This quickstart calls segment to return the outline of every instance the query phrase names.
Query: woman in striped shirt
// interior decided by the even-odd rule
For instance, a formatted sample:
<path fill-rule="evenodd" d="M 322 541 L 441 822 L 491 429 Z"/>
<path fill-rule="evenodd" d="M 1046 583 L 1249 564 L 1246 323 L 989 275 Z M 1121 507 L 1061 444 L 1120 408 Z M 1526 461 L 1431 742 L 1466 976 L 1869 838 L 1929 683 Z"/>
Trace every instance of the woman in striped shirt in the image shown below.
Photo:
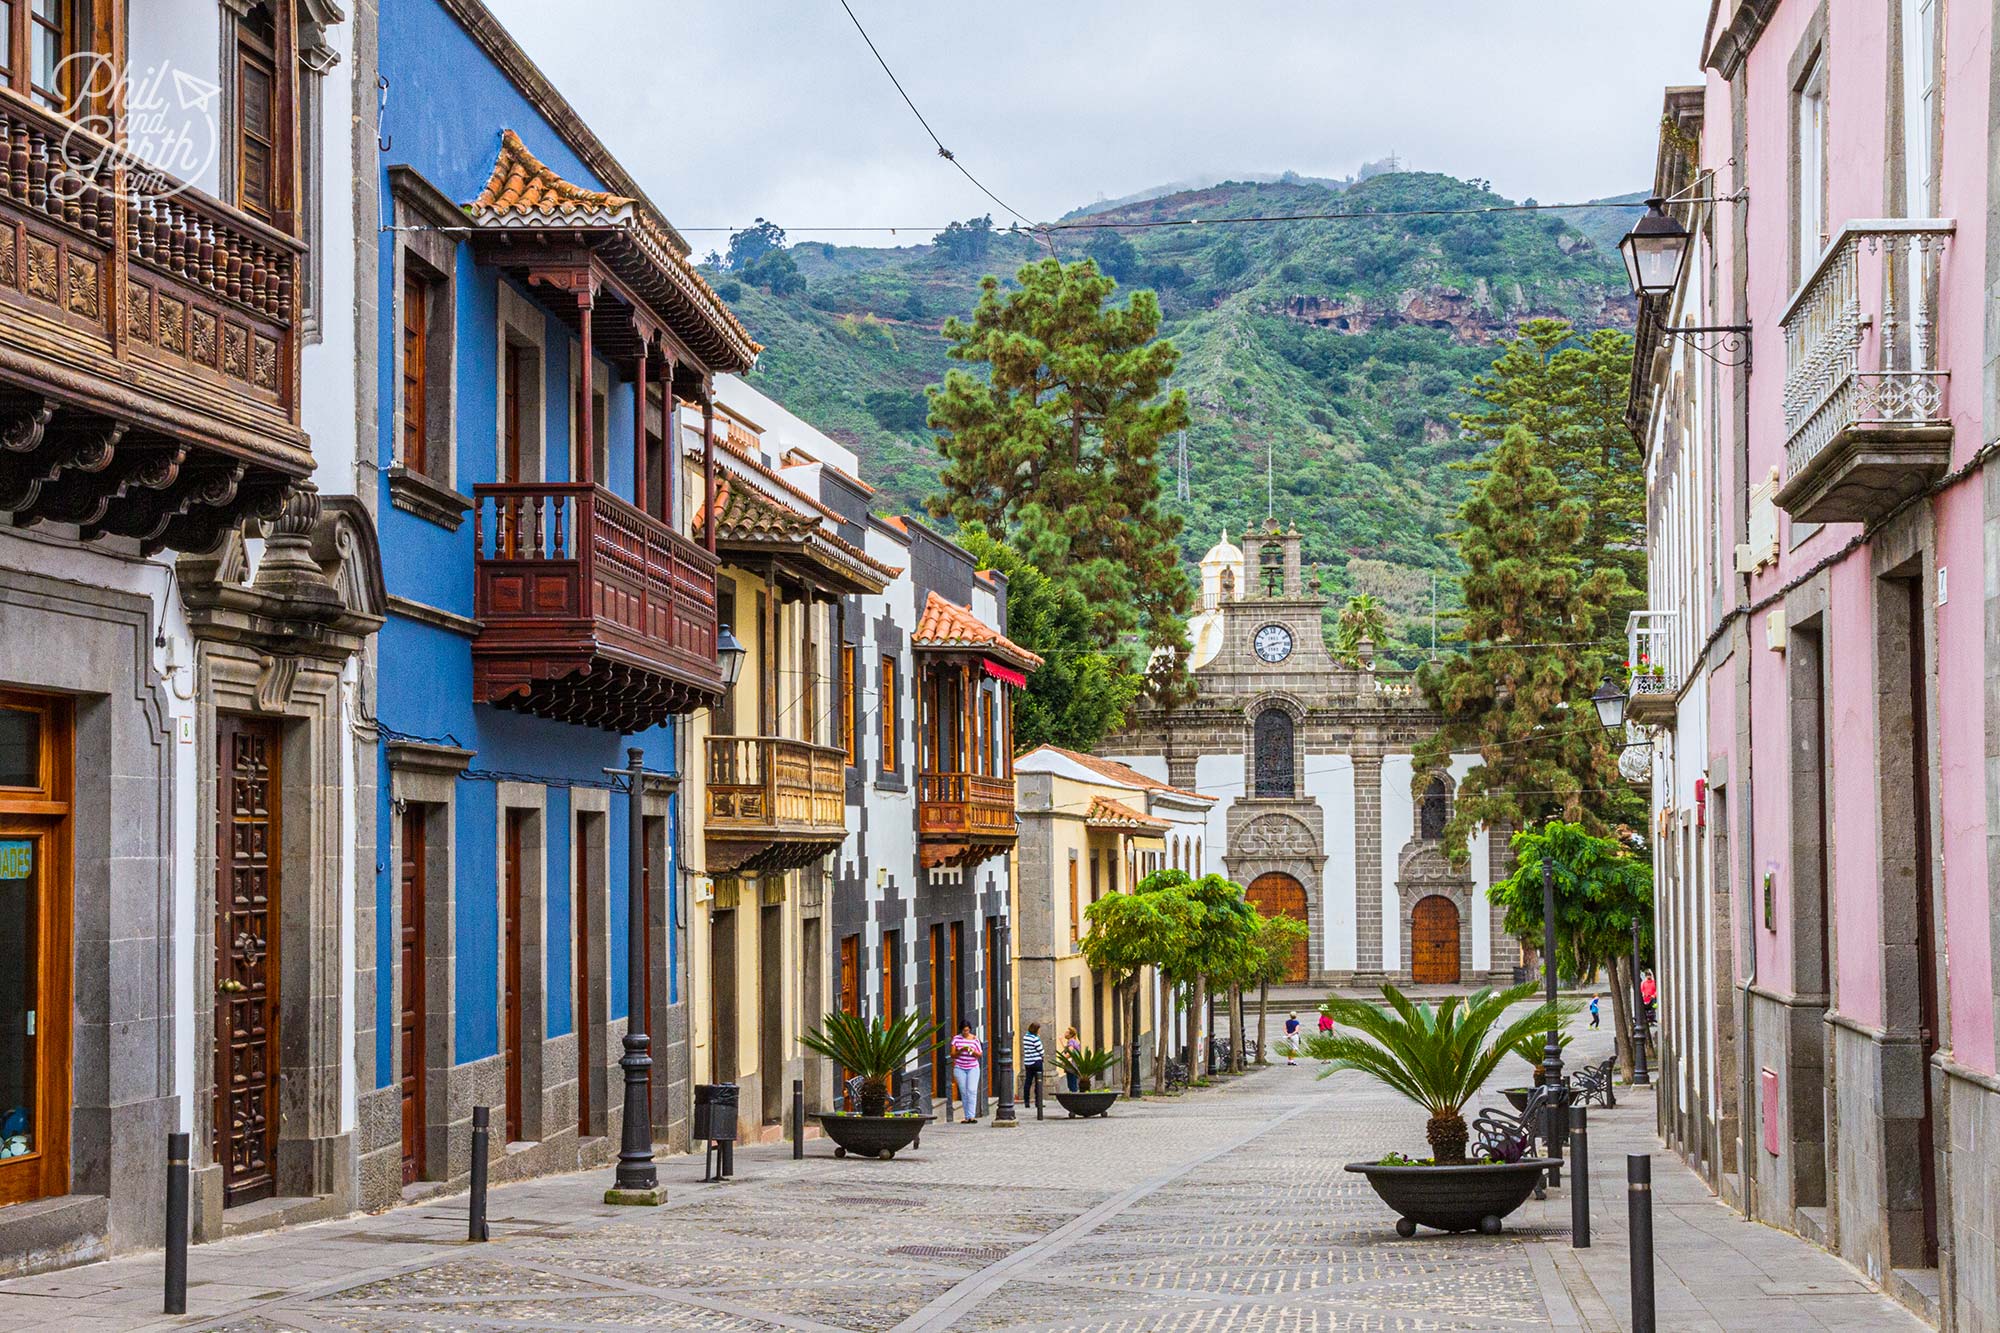
<path fill-rule="evenodd" d="M 1031 1022 L 1022 1041 L 1022 1069 L 1021 1098 L 1024 1105 L 1032 1105 L 1036 1091 L 1041 1085 L 1045 1055 L 1043 1044 L 1039 1034 L 1039 1022 Z"/>
<path fill-rule="evenodd" d="M 971 1024 L 962 1024 L 958 1034 L 952 1041 L 953 1073 L 963 1113 L 963 1123 L 976 1123 L 980 1067 L 983 1045 L 973 1032 Z"/>

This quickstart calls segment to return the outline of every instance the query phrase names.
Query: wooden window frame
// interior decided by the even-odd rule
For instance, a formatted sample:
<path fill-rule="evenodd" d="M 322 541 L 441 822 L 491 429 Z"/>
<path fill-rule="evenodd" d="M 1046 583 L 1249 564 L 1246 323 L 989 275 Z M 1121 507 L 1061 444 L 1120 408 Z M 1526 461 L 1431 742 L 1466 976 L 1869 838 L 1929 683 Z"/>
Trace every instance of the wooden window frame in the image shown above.
<path fill-rule="evenodd" d="M 880 661 L 881 677 L 878 693 L 882 752 L 880 758 L 879 768 L 882 773 L 892 775 L 900 772 L 900 761 L 898 731 L 898 680 L 896 655 L 883 654 Z"/>
<path fill-rule="evenodd" d="M 402 351 L 400 397 L 401 435 L 398 445 L 399 462 L 409 471 L 436 481 L 430 447 L 431 394 L 431 314 L 435 299 L 435 279 L 415 264 L 406 263 L 401 281 L 399 324 Z"/>
<path fill-rule="evenodd" d="M 1068 860 L 1068 886 L 1071 946 L 1073 950 L 1081 937 L 1082 927 L 1082 914 L 1080 902 L 1079 868 L 1080 858 L 1076 849 L 1071 849 Z"/>
<path fill-rule="evenodd" d="M 281 82 L 278 27 L 284 20 L 276 0 L 266 0 L 251 10 L 263 9 L 271 17 L 271 35 L 267 43 L 247 14 L 232 14 L 229 20 L 234 30 L 229 108 L 234 159 L 232 174 L 236 207 L 269 225 L 278 225 L 288 208 L 284 91 Z M 260 69 L 269 81 L 269 127 L 267 139 L 255 135 L 247 111 L 248 83 L 244 73 Z M 267 199 L 254 202 L 249 195 L 248 148 L 253 142 L 265 149 Z"/>
<path fill-rule="evenodd" d="M 0 836 L 37 838 L 43 850 L 37 858 L 36 975 L 37 1051 L 34 1147 L 28 1154 L 0 1161 L 0 1206 L 66 1194 L 69 1184 L 70 1124 L 73 1113 L 72 960 L 73 952 L 73 704 L 66 697 L 0 690 L 0 706 L 35 712 L 40 718 L 41 752 L 36 786 L 0 788 Z"/>
<path fill-rule="evenodd" d="M 848 767 L 859 767 L 862 761 L 861 750 L 856 722 L 856 689 L 855 674 L 857 667 L 858 651 L 856 645 L 842 644 L 840 648 L 840 674 L 841 706 L 840 717 L 841 743 Z"/>

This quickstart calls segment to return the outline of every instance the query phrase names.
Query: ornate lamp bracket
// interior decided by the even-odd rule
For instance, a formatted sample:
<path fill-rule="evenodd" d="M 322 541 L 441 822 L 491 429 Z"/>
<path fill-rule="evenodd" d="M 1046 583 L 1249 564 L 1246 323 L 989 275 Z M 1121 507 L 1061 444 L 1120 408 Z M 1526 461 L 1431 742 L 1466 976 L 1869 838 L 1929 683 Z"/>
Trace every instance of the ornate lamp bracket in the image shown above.
<path fill-rule="evenodd" d="M 1750 325 L 1691 325 L 1662 327 L 1658 334 L 1663 338 L 1683 338 L 1699 353 L 1716 364 L 1726 367 L 1748 367 L 1751 360 Z"/>

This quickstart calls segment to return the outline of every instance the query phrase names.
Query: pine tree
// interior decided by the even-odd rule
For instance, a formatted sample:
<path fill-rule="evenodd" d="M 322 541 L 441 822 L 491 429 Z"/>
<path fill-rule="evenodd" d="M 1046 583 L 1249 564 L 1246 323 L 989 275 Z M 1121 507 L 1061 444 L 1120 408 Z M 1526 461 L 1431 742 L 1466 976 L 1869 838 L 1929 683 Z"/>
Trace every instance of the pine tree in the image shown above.
<path fill-rule="evenodd" d="M 1420 792 L 1455 753 L 1475 752 L 1479 760 L 1463 777 L 1445 833 L 1445 848 L 1453 860 L 1463 860 L 1470 831 L 1478 827 L 1521 829 L 1553 814 L 1601 835 L 1620 818 L 1629 818 L 1635 799 L 1616 771 L 1617 752 L 1598 722 L 1589 698 L 1615 655 L 1603 646 L 1610 606 L 1626 589 L 1619 569 L 1587 569 L 1583 555 L 1591 517 L 1584 501 L 1568 494 L 1554 472 L 1534 460 L 1535 444 L 1524 427 L 1513 426 L 1490 456 L 1486 474 L 1460 513 L 1466 525 L 1459 535 L 1467 654 L 1427 667 L 1418 678 L 1427 697 L 1443 714 L 1443 726 L 1416 746 L 1413 789 Z"/>
<path fill-rule="evenodd" d="M 1579 553 L 1585 573 L 1604 568 L 1622 571 L 1628 591 L 1613 601 L 1611 627 L 1622 632 L 1626 612 L 1642 606 L 1645 592 L 1646 499 L 1643 456 L 1624 420 L 1633 356 L 1633 338 L 1623 331 L 1606 329 L 1579 336 L 1568 320 L 1545 318 L 1525 321 L 1517 338 L 1504 344 L 1490 371 L 1475 378 L 1470 392 L 1485 405 L 1455 417 L 1460 425 L 1474 439 L 1497 442 L 1515 425 L 1526 429 L 1535 443 L 1535 462 L 1553 471 L 1567 494 L 1585 504 L 1589 519 Z M 1483 470 L 1484 457 L 1466 466 Z"/>
<path fill-rule="evenodd" d="M 1179 356 L 1172 343 L 1157 340 L 1161 309 L 1152 291 L 1133 291 L 1123 306 L 1107 305 L 1118 286 L 1087 259 L 1066 265 L 1052 258 L 1022 266 L 1011 291 L 990 275 L 970 322 L 951 318 L 943 329 L 952 359 L 986 367 L 984 378 L 956 369 L 929 391 L 930 422 L 945 460 L 941 493 L 928 502 L 932 516 L 985 524 L 1057 583 L 1081 591 L 1095 611 L 1097 643 L 1107 649 L 1135 631 L 1148 652 L 1182 648 L 1191 596 L 1176 541 L 1181 521 L 1161 509 L 1157 454 L 1163 438 L 1189 423 L 1184 393 L 1162 393 Z"/>

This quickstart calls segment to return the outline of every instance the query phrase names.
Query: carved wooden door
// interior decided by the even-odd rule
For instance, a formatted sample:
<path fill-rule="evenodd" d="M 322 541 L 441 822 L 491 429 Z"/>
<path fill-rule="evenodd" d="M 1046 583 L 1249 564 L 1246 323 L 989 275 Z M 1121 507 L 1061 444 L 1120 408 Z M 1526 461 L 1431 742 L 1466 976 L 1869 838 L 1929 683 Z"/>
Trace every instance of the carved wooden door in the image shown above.
<path fill-rule="evenodd" d="M 1460 979 L 1460 920 L 1457 908 L 1449 899 L 1439 895 L 1431 895 L 1420 899 L 1413 910 L 1411 922 L 1411 961 L 1412 981 L 1421 984 L 1456 984 Z"/>
<path fill-rule="evenodd" d="M 274 721 L 222 715 L 218 722 L 217 863 L 215 951 L 215 1074 L 214 1159 L 222 1166 L 225 1206 L 233 1206 L 275 1194 L 274 1160 L 277 1133 L 278 939 L 280 890 L 280 734 Z"/>
<path fill-rule="evenodd" d="M 425 1004 L 425 901 L 426 825 L 424 808 L 412 802 L 404 807 L 401 823 L 399 967 L 402 980 L 398 1028 L 401 1060 L 402 1181 L 406 1185 L 424 1178 Z"/>
<path fill-rule="evenodd" d="M 1305 888 L 1294 877 L 1277 872 L 1257 876 L 1246 889 L 1246 898 L 1265 917 L 1290 917 L 1303 923 L 1309 920 Z M 1301 939 L 1294 944 L 1287 966 L 1286 981 L 1296 984 L 1309 980 L 1307 940 Z"/>

